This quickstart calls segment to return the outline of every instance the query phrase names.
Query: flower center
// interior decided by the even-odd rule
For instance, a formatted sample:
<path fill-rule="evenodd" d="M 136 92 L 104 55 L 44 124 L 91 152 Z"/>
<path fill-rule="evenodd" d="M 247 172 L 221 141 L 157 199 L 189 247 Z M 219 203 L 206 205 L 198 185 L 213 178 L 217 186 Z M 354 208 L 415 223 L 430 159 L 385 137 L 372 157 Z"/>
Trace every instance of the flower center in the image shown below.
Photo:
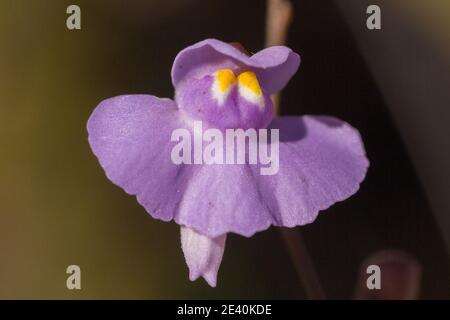
<path fill-rule="evenodd" d="M 215 80 L 211 88 L 213 97 L 216 99 L 219 106 L 223 105 L 234 86 L 237 85 L 239 95 L 247 101 L 257 106 L 262 112 L 264 109 L 264 99 L 262 95 L 262 91 L 255 73 L 251 71 L 245 71 L 239 74 L 236 79 L 234 72 L 230 69 L 221 69 L 214 73 Z"/>
<path fill-rule="evenodd" d="M 205 120 L 214 126 L 225 128 L 261 128 L 267 126 L 272 117 L 272 103 L 269 95 L 264 92 L 260 85 L 255 72 L 248 70 L 243 71 L 236 75 L 232 69 L 219 69 L 213 73 L 205 76 L 199 79 L 192 79 L 177 96 L 177 100 L 181 108 L 196 118 Z"/>

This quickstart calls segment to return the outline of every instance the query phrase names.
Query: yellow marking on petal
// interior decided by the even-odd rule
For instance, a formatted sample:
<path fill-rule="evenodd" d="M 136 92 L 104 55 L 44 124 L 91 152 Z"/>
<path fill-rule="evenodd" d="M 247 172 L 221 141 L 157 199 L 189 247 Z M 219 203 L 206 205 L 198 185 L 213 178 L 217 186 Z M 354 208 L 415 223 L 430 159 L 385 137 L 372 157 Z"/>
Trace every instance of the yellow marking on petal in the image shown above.
<path fill-rule="evenodd" d="M 217 80 L 221 91 L 224 92 L 231 86 L 236 82 L 236 78 L 232 70 L 228 69 L 221 69 L 217 71 Z"/>
<path fill-rule="evenodd" d="M 246 71 L 238 75 L 237 79 L 240 84 L 246 87 L 252 91 L 252 92 L 258 96 L 260 96 L 262 92 L 258 81 L 256 76 L 254 72 L 250 71 Z"/>

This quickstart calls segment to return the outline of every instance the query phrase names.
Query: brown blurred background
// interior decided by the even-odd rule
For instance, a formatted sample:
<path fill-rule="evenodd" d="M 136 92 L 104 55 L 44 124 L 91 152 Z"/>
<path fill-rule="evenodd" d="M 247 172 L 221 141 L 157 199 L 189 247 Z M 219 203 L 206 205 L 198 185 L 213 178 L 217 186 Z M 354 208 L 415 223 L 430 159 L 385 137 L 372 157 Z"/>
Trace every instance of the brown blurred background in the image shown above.
<path fill-rule="evenodd" d="M 249 239 L 234 235 L 229 237 L 217 288 L 211 289 L 203 281 L 189 282 L 179 240 L 178 225 L 153 220 L 137 202 L 107 180 L 88 146 L 85 124 L 94 107 L 103 99 L 124 93 L 145 93 L 172 98 L 170 70 L 173 59 L 182 48 L 208 37 L 240 42 L 252 53 L 264 47 L 265 0 L 202 1 L 198 0 L 152 1 L 99 0 L 55 1 L 40 2 L 4 0 L 0 3 L 0 184 L 0 298 L 139 298 L 304 298 L 305 294 L 279 234 L 274 227 Z M 421 298 L 450 298 L 450 266 L 448 252 L 450 245 L 450 121 L 450 2 L 410 0 L 376 1 L 382 12 L 382 31 L 369 31 L 366 27 L 366 7 L 373 2 L 354 0 L 293 0 L 295 13 L 287 44 L 302 55 L 302 65 L 282 95 L 282 114 L 331 114 L 346 120 L 361 131 L 371 164 L 368 176 L 357 195 L 323 212 L 313 224 L 300 228 L 328 295 L 332 298 L 351 298 L 357 284 L 360 265 L 374 252 L 388 248 L 399 249 L 415 257 L 422 266 Z M 66 287 L 66 266 L 78 264 L 82 271 L 82 291 L 69 291 Z M 70 31 L 66 28 L 66 7 L 71 4 L 79 4 L 82 14 L 82 30 Z"/>

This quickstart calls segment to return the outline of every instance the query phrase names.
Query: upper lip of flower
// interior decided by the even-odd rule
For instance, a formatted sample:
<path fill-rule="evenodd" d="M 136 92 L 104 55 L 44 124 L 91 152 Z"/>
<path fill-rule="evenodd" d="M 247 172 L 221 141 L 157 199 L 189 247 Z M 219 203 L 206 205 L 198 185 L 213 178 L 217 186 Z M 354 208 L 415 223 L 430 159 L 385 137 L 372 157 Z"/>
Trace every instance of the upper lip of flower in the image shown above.
<path fill-rule="evenodd" d="M 300 56 L 289 48 L 282 46 L 275 46 L 264 49 L 251 56 L 248 56 L 232 45 L 215 39 L 206 39 L 188 47 L 178 53 L 174 61 L 171 74 L 173 86 L 176 88 L 182 85 L 185 80 L 191 77 L 198 78 L 208 74 L 211 74 L 219 69 L 226 69 L 243 68 L 255 72 L 261 86 L 267 93 L 272 94 L 282 89 L 297 70 L 300 64 Z"/>

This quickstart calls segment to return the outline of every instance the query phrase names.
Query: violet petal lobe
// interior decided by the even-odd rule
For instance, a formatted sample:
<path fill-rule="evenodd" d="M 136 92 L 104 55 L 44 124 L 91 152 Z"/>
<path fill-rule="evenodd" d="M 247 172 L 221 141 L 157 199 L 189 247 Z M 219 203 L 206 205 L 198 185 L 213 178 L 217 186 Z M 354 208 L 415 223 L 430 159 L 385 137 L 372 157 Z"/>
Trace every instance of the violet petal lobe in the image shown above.
<path fill-rule="evenodd" d="M 255 72 L 262 86 L 268 94 L 272 94 L 282 89 L 297 70 L 300 64 L 300 56 L 289 48 L 284 46 L 273 46 L 260 51 L 252 56 L 248 56 L 230 44 L 214 39 L 206 39 L 184 49 L 176 56 L 172 69 L 172 83 L 177 90 L 181 89 L 184 82 L 192 78 L 199 79 L 206 75 L 211 74 L 219 69 L 249 69 Z"/>
<path fill-rule="evenodd" d="M 88 121 L 87 127 L 89 136 L 89 143 L 109 179 L 130 194 L 137 195 L 138 200 L 153 217 L 167 221 L 172 219 L 175 208 L 181 193 L 176 192 L 179 184 L 183 184 L 184 166 L 177 166 L 172 163 L 170 156 L 171 149 L 170 140 L 172 130 L 181 126 L 178 109 L 173 101 L 169 99 L 162 99 L 149 95 L 127 95 L 111 98 L 103 101 L 98 105 Z"/>
<path fill-rule="evenodd" d="M 314 221 L 320 210 L 326 209 L 336 202 L 344 200 L 354 194 L 359 189 L 359 185 L 365 177 L 369 164 L 359 132 L 348 124 L 338 119 L 326 116 L 304 116 L 300 117 L 283 117 L 275 118 L 269 128 L 276 128 L 280 129 L 279 170 L 278 174 L 271 176 L 255 175 L 258 179 L 259 191 L 273 217 L 273 225 L 291 227 L 298 225 L 303 225 Z"/>
<path fill-rule="evenodd" d="M 226 239 L 226 234 L 213 238 L 208 237 L 198 233 L 194 230 L 183 226 L 180 228 L 181 236 L 181 243 L 186 262 L 189 268 L 189 277 L 192 282 L 202 276 L 211 287 L 216 287 L 217 275 L 222 259 L 225 247 Z"/>
<path fill-rule="evenodd" d="M 178 224 L 188 226 L 209 237 L 214 237 L 230 232 L 249 237 L 259 231 L 265 230 L 271 225 L 290 227 L 312 223 L 320 211 L 326 209 L 336 202 L 344 200 L 355 193 L 365 176 L 369 163 L 358 131 L 346 123 L 335 118 L 322 116 L 304 116 L 302 117 L 282 117 L 274 119 L 268 129 L 279 129 L 280 138 L 279 149 L 279 172 L 273 175 L 261 175 L 261 165 L 205 165 L 196 167 L 175 215 L 175 220 Z"/>
<path fill-rule="evenodd" d="M 195 172 L 191 177 L 190 183 L 187 187 L 174 219 L 178 224 L 187 226 L 211 238 L 230 232 L 236 233 L 248 237 L 252 236 L 255 232 L 267 229 L 273 222 L 273 215 L 268 209 L 262 195 L 259 190 L 258 179 L 259 172 L 255 173 L 251 170 L 250 165 L 243 165 L 211 164 L 209 165 L 197 166 Z"/>

